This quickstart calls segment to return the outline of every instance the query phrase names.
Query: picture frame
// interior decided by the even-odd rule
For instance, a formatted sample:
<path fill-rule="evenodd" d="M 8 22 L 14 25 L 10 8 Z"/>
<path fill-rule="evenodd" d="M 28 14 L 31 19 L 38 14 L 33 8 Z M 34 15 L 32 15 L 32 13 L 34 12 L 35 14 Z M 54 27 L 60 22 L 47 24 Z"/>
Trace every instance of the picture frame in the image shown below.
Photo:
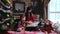
<path fill-rule="evenodd" d="M 25 11 L 25 3 L 23 2 L 19 2 L 13 1 L 13 13 L 24 13 Z"/>

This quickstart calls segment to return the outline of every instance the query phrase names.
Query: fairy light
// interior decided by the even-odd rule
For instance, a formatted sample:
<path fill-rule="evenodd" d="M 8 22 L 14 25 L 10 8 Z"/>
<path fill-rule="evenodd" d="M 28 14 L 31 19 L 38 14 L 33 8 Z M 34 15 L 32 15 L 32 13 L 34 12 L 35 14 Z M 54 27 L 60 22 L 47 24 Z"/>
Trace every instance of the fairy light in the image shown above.
<path fill-rule="evenodd" d="M 11 24 L 7 23 L 8 26 Z"/>
<path fill-rule="evenodd" d="M 7 14 L 7 17 L 9 17 L 9 14 Z"/>

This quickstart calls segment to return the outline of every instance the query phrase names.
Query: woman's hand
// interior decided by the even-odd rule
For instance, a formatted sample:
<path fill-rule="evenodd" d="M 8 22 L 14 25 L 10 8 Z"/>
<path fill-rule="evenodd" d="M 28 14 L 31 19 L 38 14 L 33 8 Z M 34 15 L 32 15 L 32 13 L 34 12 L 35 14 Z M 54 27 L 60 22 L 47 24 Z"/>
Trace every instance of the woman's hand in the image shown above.
<path fill-rule="evenodd" d="M 28 21 L 27 23 L 32 24 L 33 22 L 32 21 Z"/>

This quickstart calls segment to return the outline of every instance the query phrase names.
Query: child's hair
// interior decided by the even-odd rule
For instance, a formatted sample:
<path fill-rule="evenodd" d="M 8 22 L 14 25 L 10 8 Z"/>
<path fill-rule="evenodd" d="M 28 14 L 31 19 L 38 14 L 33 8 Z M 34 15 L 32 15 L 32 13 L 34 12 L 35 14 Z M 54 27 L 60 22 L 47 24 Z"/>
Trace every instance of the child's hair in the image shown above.
<path fill-rule="evenodd" d="M 21 26 L 26 27 L 23 25 L 26 25 L 25 21 L 24 24 L 22 20 L 22 19 L 26 17 L 22 15 L 20 18 L 21 24 Z"/>
<path fill-rule="evenodd" d="M 45 23 L 49 22 L 47 23 L 51 24 L 51 21 L 47 19 L 46 19 Z"/>

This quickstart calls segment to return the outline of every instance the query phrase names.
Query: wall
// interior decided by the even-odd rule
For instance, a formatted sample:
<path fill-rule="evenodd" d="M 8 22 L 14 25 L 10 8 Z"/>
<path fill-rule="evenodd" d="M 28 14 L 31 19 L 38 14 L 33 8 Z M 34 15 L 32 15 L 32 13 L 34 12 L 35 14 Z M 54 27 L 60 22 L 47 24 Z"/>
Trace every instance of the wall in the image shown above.
<path fill-rule="evenodd" d="M 48 4 L 50 0 L 34 0 L 37 1 L 37 6 L 36 7 L 37 8 L 37 11 L 35 13 L 37 12 L 38 14 L 40 14 L 40 16 L 42 16 L 43 19 L 47 19 L 48 18 Z M 31 5 L 31 0 L 17 0 L 17 1 L 20 1 L 20 2 L 25 2 L 25 12 L 27 7 Z M 41 11 L 41 5 L 40 4 L 42 3 L 40 1 L 42 1 L 42 2 L 44 6 L 43 7 Z M 16 0 L 13 0 L 13 1 L 16 1 Z M 43 9 L 44 8 L 44 10 Z M 42 11 L 43 10 L 43 12 Z M 42 13 L 44 13 L 42 14 Z"/>

